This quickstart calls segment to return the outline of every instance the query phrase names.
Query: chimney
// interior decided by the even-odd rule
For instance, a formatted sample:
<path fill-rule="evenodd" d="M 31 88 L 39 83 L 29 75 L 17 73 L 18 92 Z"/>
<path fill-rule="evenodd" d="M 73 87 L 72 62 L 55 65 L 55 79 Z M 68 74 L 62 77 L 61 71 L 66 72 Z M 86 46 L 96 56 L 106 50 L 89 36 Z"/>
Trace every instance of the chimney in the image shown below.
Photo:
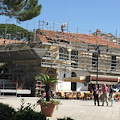
<path fill-rule="evenodd" d="M 96 29 L 96 36 L 100 36 L 101 34 L 101 33 L 100 29 Z"/>

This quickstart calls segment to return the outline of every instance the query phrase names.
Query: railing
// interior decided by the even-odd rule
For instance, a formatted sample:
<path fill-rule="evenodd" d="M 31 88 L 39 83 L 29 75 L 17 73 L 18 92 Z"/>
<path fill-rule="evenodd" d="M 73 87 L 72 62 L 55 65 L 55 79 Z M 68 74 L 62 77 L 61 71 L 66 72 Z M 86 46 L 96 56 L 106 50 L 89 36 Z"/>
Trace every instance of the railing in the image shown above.
<path fill-rule="evenodd" d="M 18 87 L 18 82 L 12 82 L 8 81 L 10 82 L 6 81 L 4 81 L 0 83 L 0 96 L 3 95 L 4 96 L 6 94 L 15 94 L 17 98 L 17 95 L 26 94 L 31 94 L 31 90 L 29 89 L 24 89 L 22 84 L 21 83 Z"/>

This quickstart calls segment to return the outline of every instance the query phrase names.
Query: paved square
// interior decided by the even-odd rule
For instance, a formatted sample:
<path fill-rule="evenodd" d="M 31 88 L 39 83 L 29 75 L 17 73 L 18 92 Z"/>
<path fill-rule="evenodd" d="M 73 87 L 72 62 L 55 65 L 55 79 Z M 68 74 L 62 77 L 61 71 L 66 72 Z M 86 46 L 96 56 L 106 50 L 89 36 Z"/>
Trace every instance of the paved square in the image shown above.
<path fill-rule="evenodd" d="M 93 100 L 76 100 L 72 100 L 64 99 L 66 100 L 60 99 L 62 105 L 59 106 L 58 110 L 55 110 L 54 113 L 53 117 L 48 117 L 49 120 L 57 120 L 57 118 L 70 117 L 76 120 L 120 120 L 120 102 L 114 102 L 113 107 L 110 107 L 110 103 L 109 101 L 109 106 L 106 106 L 106 103 L 105 106 L 94 106 L 94 104 Z M 9 105 L 14 107 L 16 109 L 20 107 L 22 97 L 0 97 L 0 102 L 9 104 Z M 36 104 L 36 101 L 40 98 L 34 97 L 24 97 L 26 105 L 27 103 Z M 38 105 L 35 110 L 38 111 L 40 111 L 40 106 Z M 100 101 L 100 105 L 102 104 Z"/>

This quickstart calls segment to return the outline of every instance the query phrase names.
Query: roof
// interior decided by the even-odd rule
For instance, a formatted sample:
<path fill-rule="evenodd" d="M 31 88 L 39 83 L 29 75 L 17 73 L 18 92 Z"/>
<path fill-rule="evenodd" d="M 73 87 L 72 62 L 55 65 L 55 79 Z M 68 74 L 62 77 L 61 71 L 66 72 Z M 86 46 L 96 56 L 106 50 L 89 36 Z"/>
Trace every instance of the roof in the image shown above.
<path fill-rule="evenodd" d="M 53 42 L 58 39 L 63 39 L 70 42 L 79 42 L 98 45 L 103 45 L 111 47 L 120 48 L 120 46 L 115 44 L 116 43 L 114 43 L 103 38 L 99 36 L 92 35 L 90 34 L 91 35 L 85 34 L 73 33 L 65 32 L 63 33 L 58 31 L 46 30 L 43 29 L 39 32 L 42 34 L 37 34 L 38 36 L 42 42 L 48 42 L 50 38 L 52 42 L 53 40 Z"/>

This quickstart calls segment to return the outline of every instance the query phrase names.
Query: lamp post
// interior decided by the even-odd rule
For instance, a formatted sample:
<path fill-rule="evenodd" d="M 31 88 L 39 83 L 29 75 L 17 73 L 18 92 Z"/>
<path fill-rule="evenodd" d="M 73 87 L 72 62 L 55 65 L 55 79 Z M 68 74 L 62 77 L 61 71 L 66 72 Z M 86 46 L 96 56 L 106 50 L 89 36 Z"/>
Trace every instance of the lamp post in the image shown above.
<path fill-rule="evenodd" d="M 98 73 L 100 72 L 98 72 L 99 58 L 101 51 L 100 52 L 100 47 L 106 47 L 106 52 L 108 52 L 109 51 L 108 46 L 109 45 L 89 45 L 87 46 L 90 47 L 89 46 L 94 47 L 94 48 L 96 52 L 96 65 L 97 69 L 96 80 L 96 84 L 98 87 Z M 88 52 L 89 51 L 91 50 L 88 48 Z"/>
<path fill-rule="evenodd" d="M 97 69 L 96 80 L 96 84 L 98 87 L 98 67 L 99 63 L 98 65 L 99 61 L 98 61 L 100 54 L 100 49 L 98 49 L 104 45 L 88 45 L 94 47 L 96 52 L 96 65 Z"/>
<path fill-rule="evenodd" d="M 98 87 L 98 59 L 100 55 L 100 50 L 99 49 L 100 45 L 97 45 L 95 49 L 97 52 L 96 51 L 97 60 L 97 64 L 96 62 L 97 66 L 97 73 L 96 80 L 96 84 Z"/>

